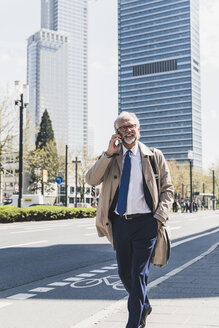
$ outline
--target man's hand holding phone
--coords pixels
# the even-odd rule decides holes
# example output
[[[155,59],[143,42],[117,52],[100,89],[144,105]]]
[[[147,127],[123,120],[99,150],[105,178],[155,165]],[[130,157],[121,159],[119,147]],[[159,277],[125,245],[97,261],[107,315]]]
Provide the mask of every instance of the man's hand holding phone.
[[[113,134],[109,143],[108,149],[107,149],[106,153],[108,156],[112,156],[119,148],[122,142],[122,139],[120,135],[118,134]]]

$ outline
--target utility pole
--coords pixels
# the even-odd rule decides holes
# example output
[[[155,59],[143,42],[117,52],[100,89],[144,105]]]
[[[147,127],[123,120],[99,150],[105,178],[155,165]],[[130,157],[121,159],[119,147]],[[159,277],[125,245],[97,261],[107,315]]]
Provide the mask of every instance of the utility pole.
[[[20,94],[20,99],[15,100],[15,105],[19,107],[20,111],[19,122],[19,188],[18,207],[20,208],[22,207],[23,199],[22,200],[23,192],[23,110],[27,105],[29,101],[28,99],[29,97],[29,90],[28,85],[23,85],[23,89],[22,94],[19,89],[20,85],[19,81],[15,81],[15,86]]]
[[[74,161],[71,162],[75,164],[75,207],[77,207],[77,174],[78,164],[82,162],[81,161],[80,162],[76,156]]]
[[[65,206],[68,207],[68,145],[66,145],[65,161]]]
[[[190,165],[190,213],[194,212],[193,211],[193,197],[192,182],[192,174],[193,158],[193,151],[191,150],[189,151],[188,152],[188,158]]]
[[[213,184],[213,193],[212,206],[213,210],[216,210],[216,206],[215,193],[215,171],[213,166],[212,174],[213,182],[212,180]]]

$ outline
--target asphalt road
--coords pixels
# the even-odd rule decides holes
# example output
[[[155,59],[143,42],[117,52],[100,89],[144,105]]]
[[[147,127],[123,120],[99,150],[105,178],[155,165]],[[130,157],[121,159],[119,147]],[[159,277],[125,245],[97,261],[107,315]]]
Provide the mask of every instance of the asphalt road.
[[[39,328],[68,328],[80,325],[83,320],[97,314],[105,308],[113,304],[127,295],[119,280],[114,251],[105,238],[97,238],[94,219],[80,219],[76,220],[69,220],[48,222],[35,222],[8,224],[0,224],[0,328]],[[161,269],[151,266],[150,282],[179,267],[203,253],[219,241],[219,211],[206,211],[190,214],[177,213],[170,216],[169,225],[172,237],[172,252],[169,264]]]

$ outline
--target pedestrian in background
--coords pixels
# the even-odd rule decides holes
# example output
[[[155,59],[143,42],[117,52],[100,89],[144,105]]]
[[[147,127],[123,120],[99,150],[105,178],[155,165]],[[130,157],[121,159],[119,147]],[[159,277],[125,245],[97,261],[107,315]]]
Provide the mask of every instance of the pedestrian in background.
[[[147,293],[147,282],[148,278],[150,261],[157,237],[158,230],[167,220],[173,200],[173,188],[168,167],[161,150],[155,149],[151,150],[145,145],[138,141],[140,134],[140,129],[139,122],[135,114],[127,112],[122,112],[116,120],[114,125],[115,131],[110,140],[108,148],[100,157],[91,169],[86,173],[86,180],[88,184],[95,186],[102,183],[102,189],[97,210],[96,225],[99,237],[106,236],[113,246],[116,251],[119,275],[126,289],[129,294],[128,305],[129,316],[126,328],[142,328],[146,326],[146,319],[152,310]],[[156,167],[157,174],[155,176],[151,163],[153,159]],[[158,179],[159,193],[158,191],[156,179]]]

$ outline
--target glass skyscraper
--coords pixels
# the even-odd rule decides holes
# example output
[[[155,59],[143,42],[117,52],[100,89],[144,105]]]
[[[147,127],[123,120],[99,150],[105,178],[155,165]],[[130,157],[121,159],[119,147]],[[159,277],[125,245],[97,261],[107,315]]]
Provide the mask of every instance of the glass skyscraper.
[[[28,39],[28,49],[27,53],[28,59],[27,79],[30,87],[30,110],[34,115],[37,126],[38,125],[44,110],[47,109],[51,117],[57,143],[61,145],[68,143],[70,150],[79,151],[83,146],[87,146],[87,43],[87,0],[41,0],[41,30],[37,33]]]
[[[141,128],[141,141],[150,147],[155,147],[161,149],[167,159],[174,159],[181,162],[188,160],[188,151],[193,150],[194,166],[202,167],[202,144],[201,119],[200,73],[199,36],[199,0],[193,0],[118,0],[118,36],[119,58],[119,112],[126,111],[135,113],[140,120]]]

